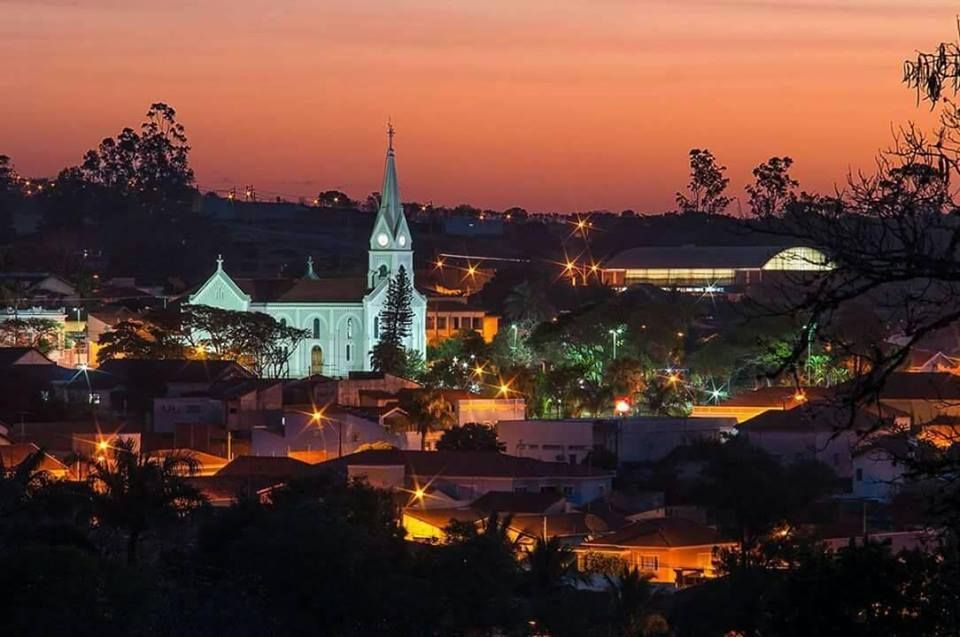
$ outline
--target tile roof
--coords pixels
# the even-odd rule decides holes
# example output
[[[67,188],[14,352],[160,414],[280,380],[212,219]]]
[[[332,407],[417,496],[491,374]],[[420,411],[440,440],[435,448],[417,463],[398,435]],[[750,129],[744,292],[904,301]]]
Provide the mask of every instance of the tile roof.
[[[220,360],[196,360],[174,359],[153,360],[145,359],[111,359],[103,362],[90,376],[97,376],[105,380],[111,377],[116,380],[115,384],[133,379],[147,379],[159,382],[202,383],[211,383],[239,376],[251,378],[252,374],[234,361]],[[83,378],[78,378],[76,382],[85,382]]]
[[[551,493],[518,493],[502,491],[490,491],[473,502],[470,507],[478,511],[488,513],[492,512],[522,514],[542,514],[564,502],[565,498],[561,494]]]
[[[806,403],[791,410],[772,410],[764,412],[739,424],[738,429],[746,433],[772,431],[797,432],[833,432],[852,428],[857,431],[867,431],[890,424],[890,420],[860,409],[852,413],[849,406],[825,401]]]
[[[770,406],[787,409],[791,409],[801,404],[806,400],[816,400],[828,397],[833,393],[830,389],[817,387],[803,387],[799,388],[790,386],[776,386],[774,387],[764,387],[734,395],[719,403],[723,407],[766,407]],[[796,399],[799,392],[805,397],[800,400]]]
[[[282,479],[289,479],[306,476],[310,474],[311,465],[296,459],[284,456],[238,456],[217,472],[215,476],[268,477]]]
[[[34,352],[47,362],[42,364],[54,365],[54,362],[34,348],[28,347],[0,347],[0,367],[6,367],[15,365],[32,352]]]
[[[881,399],[894,400],[898,399],[907,400],[960,400],[960,376],[947,372],[893,372],[887,379],[879,393]]]
[[[0,460],[4,469],[8,471],[13,469],[22,463],[30,456],[40,451],[39,447],[32,443],[18,443],[9,445],[0,445]],[[69,468],[50,454],[44,452],[37,470],[45,471],[57,476],[62,476],[68,474]]]
[[[209,501],[213,504],[225,504],[233,502],[239,497],[258,495],[279,485],[283,482],[267,476],[228,476],[216,475],[214,476],[198,476],[186,478],[186,482],[195,488]]]
[[[339,301],[360,302],[369,289],[365,277],[340,277],[336,278],[258,279],[234,279],[235,283],[255,302],[289,303],[308,302],[330,302]]]
[[[607,547],[640,547],[673,548],[714,545],[721,542],[719,534],[712,528],[691,520],[675,517],[665,517],[637,521],[611,534],[581,544],[584,549]]]
[[[353,454],[318,465],[327,468],[354,466],[405,466],[408,474],[420,476],[537,478],[542,477],[612,477],[614,473],[583,465],[540,461],[532,458],[519,457],[493,452],[448,451],[370,450]]]

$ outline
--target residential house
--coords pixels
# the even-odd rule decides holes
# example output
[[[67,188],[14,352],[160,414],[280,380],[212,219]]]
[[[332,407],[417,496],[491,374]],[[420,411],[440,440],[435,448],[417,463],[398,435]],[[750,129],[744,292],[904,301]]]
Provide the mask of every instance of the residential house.
[[[683,518],[666,517],[640,520],[612,533],[589,540],[579,545],[576,549],[579,570],[587,571],[603,568],[610,570],[619,567],[637,568],[641,573],[650,575],[652,582],[682,587],[701,582],[717,575],[716,564],[717,550],[724,548],[732,548],[736,546],[735,542],[724,541],[713,528]]]
[[[374,486],[413,492],[429,484],[459,500],[473,499],[491,491],[560,493],[573,504],[589,502],[611,491],[613,472],[576,464],[547,462],[492,452],[369,450],[326,462],[318,466],[336,472],[343,478],[363,477]]]
[[[0,445],[0,469],[7,471],[12,471],[31,456],[41,451],[40,447],[32,443],[17,443],[15,444]],[[71,477],[70,469],[58,459],[44,451],[36,470],[42,472],[55,479],[63,479]]]
[[[871,414],[864,410],[853,412],[845,406],[827,402],[811,402],[787,411],[775,410],[767,411],[740,424],[737,430],[751,443],[763,449],[784,463],[810,459],[815,459],[825,463],[841,478],[853,477],[852,455],[864,436],[876,430],[894,427],[893,418]]]
[[[289,456],[317,462],[354,453],[366,445],[380,444],[395,447],[406,447],[406,438],[398,432],[408,427],[406,415],[398,407],[382,408],[349,407],[335,404],[317,408],[307,405],[298,406],[288,405],[284,412],[281,427],[252,429],[251,453],[258,456]]]

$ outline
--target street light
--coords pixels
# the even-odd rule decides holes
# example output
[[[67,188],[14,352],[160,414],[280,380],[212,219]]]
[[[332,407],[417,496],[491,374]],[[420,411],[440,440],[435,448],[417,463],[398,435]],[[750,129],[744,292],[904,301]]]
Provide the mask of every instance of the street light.
[[[338,458],[343,457],[343,444],[342,429],[343,423],[338,421],[337,431],[338,435]],[[322,421],[326,419],[322,410],[317,410],[315,409],[311,416],[311,421],[315,422],[319,425],[321,425]]]
[[[612,359],[616,359],[617,354],[618,336],[622,333],[623,329],[622,326],[614,329],[610,329],[609,332],[612,338]]]

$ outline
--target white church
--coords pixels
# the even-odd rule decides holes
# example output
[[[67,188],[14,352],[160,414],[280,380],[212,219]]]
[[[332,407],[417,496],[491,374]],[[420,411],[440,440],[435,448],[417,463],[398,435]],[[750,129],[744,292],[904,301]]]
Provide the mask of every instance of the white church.
[[[367,277],[321,278],[316,275],[309,258],[305,275],[301,278],[235,279],[227,275],[222,258],[218,258],[216,271],[189,299],[189,303],[240,311],[262,312],[285,324],[307,330],[308,335],[289,357],[289,375],[299,377],[320,374],[333,377],[346,376],[349,372],[370,370],[370,352],[379,339],[379,316],[386,299],[389,282],[403,265],[413,286],[414,280],[412,240],[400,197],[393,140],[394,131],[391,126],[388,133],[388,145],[380,204],[369,240]],[[408,349],[425,352],[426,344],[425,320],[427,299],[414,288],[411,306],[414,314],[411,334],[406,343]]]

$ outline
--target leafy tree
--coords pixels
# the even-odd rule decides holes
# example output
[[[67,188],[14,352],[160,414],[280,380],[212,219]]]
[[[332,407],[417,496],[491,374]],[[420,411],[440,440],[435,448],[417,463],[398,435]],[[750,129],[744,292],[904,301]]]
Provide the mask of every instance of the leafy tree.
[[[193,194],[194,175],[188,160],[190,150],[183,125],[177,121],[175,109],[163,103],[153,103],[148,111],[139,133],[130,128],[124,128],[117,137],[104,139],[97,149],[88,151],[80,168],[83,179],[89,183],[99,186],[121,198],[134,201],[150,214],[181,209]]]
[[[336,190],[321,191],[317,196],[317,202],[320,207],[333,208],[343,208],[347,209],[354,208],[358,205],[344,193]]]
[[[754,168],[753,173],[755,180],[754,184],[748,184],[745,189],[749,197],[749,206],[754,215],[765,217],[781,214],[792,204],[797,200],[795,190],[800,184],[789,175],[789,170],[793,163],[791,157],[773,157]]]
[[[411,306],[413,290],[405,268],[401,265],[389,284],[386,300],[379,317],[380,339],[371,352],[371,365],[376,370],[400,375],[407,365],[407,352],[404,341],[410,336],[414,314]]]
[[[140,318],[130,319],[117,324],[112,331],[102,336],[100,356],[104,359],[121,358],[170,359],[190,358],[197,359],[205,358],[236,361],[260,377],[281,377],[287,374],[289,356],[307,335],[307,331],[284,325],[264,313],[226,310],[208,306],[187,304],[178,312],[151,312]]]
[[[690,153],[691,179],[688,185],[689,195],[678,192],[676,196],[676,202],[682,212],[698,212],[710,214],[721,214],[733,200],[724,194],[730,180],[724,176],[725,166],[718,165],[712,153],[706,149],[692,149]]]
[[[467,423],[462,426],[446,429],[436,444],[437,450],[458,451],[484,451],[501,452],[505,451],[505,444],[499,441],[494,427],[478,423]]]
[[[166,522],[172,521],[196,508],[203,502],[203,497],[183,479],[197,470],[197,461],[189,454],[172,453],[162,456],[136,450],[133,441],[118,440],[113,442],[111,454],[92,463],[89,481],[94,492],[94,509],[97,518],[107,525],[126,532],[126,554],[129,565],[137,562],[140,541],[144,533]]]
[[[46,354],[57,347],[61,336],[62,328],[58,322],[49,319],[27,318],[10,318],[0,322],[0,347],[33,347]]]
[[[693,457],[704,463],[700,475],[694,483],[692,499],[717,515],[722,525],[739,542],[738,557],[745,564],[755,557],[755,551],[761,540],[776,526],[796,521],[807,505],[834,489],[834,475],[828,467],[817,461],[800,461],[785,467],[765,451],[740,438],[733,438],[725,442],[709,441],[695,444]]]

